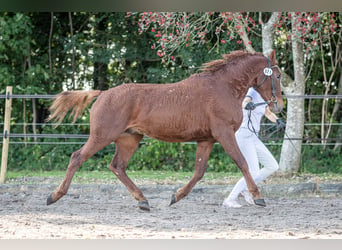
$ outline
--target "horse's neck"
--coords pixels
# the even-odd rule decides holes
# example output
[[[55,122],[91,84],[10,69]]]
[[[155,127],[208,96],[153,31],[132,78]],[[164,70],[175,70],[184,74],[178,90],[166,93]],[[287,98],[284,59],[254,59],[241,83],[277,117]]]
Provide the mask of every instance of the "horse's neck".
[[[251,60],[246,60],[243,67],[245,71],[244,72],[246,76],[247,80],[248,79],[246,83],[248,86],[247,90],[251,87],[256,87],[257,83],[258,84],[255,80],[259,75],[263,74],[263,69],[264,67],[263,62],[264,58],[260,57],[252,57]]]
[[[243,80],[239,78],[234,78],[230,81],[229,81],[227,86],[229,90],[233,95],[233,96],[239,100],[241,99],[241,103],[242,101],[242,100],[245,96],[247,92],[250,87],[250,84],[247,83]]]
[[[246,96],[247,92],[250,87],[256,87],[254,86],[258,83],[255,83],[255,78],[260,74],[262,74],[263,70],[261,64],[262,66],[262,58],[254,58],[252,59],[247,59],[239,64],[241,65],[236,65],[236,68],[229,72],[228,73],[228,74],[233,75],[233,80],[229,82],[229,88],[230,88],[235,91],[234,92],[234,96],[242,101],[245,96]]]

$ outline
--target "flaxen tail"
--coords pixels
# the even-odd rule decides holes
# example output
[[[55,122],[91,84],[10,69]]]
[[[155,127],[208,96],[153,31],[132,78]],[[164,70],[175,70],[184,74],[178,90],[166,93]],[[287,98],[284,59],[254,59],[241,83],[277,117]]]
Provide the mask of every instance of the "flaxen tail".
[[[70,109],[73,109],[69,117],[74,117],[72,122],[75,123],[76,119],[80,117],[84,110],[91,102],[94,98],[100,95],[101,91],[99,90],[94,90],[92,91],[66,91],[61,93],[56,96],[54,101],[49,109],[51,116],[46,120],[48,121],[55,120],[57,123],[56,128],[60,124]]]

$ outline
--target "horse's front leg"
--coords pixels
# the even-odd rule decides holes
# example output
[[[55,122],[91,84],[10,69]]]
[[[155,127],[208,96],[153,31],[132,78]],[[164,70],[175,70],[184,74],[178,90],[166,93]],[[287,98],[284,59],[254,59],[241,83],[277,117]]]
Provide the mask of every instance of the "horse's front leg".
[[[238,146],[233,129],[227,129],[222,129],[215,133],[215,137],[217,140],[223,147],[228,154],[233,160],[237,165],[241,171],[244,177],[249,191],[253,196],[255,204],[261,206],[266,206],[265,202],[260,193],[250,173],[247,163]]]
[[[197,143],[197,147],[195,165],[195,169],[194,174],[190,181],[183,187],[177,190],[177,193],[172,195],[171,199],[170,206],[183,198],[188,195],[188,194],[199,180],[202,178],[205,172],[210,153],[212,149],[214,142],[212,141],[203,141]]]

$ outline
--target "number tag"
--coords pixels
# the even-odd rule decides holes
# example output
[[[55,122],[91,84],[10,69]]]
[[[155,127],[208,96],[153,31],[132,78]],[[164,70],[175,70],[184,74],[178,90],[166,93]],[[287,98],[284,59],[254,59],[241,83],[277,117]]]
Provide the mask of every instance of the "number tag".
[[[269,76],[271,76],[273,74],[273,70],[270,68],[264,68],[264,72],[263,70],[264,74],[264,75]]]

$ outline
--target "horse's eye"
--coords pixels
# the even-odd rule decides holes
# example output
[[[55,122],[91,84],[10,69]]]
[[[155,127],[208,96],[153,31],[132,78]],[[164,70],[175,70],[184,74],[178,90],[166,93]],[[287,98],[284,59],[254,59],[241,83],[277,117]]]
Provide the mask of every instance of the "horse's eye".
[[[278,80],[279,78],[280,80],[281,75],[280,74],[276,76]]]

